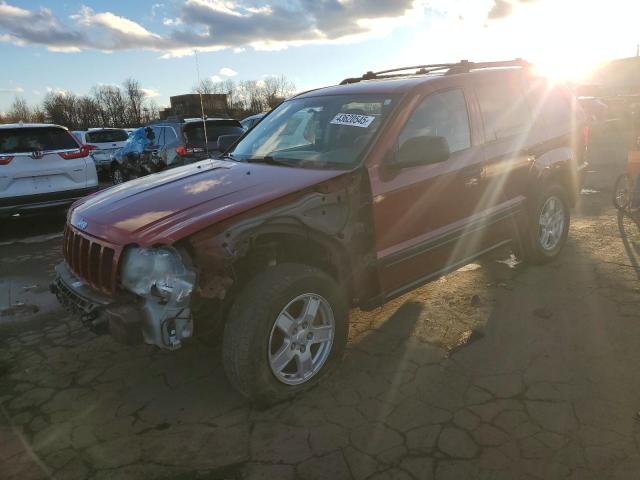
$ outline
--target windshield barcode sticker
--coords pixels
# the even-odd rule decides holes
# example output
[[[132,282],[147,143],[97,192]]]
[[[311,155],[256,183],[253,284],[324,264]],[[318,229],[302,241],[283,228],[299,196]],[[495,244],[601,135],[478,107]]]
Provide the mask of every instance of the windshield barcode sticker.
[[[375,117],[373,116],[345,113],[339,113],[331,120],[330,124],[353,126],[364,128],[368,128],[375,119]]]

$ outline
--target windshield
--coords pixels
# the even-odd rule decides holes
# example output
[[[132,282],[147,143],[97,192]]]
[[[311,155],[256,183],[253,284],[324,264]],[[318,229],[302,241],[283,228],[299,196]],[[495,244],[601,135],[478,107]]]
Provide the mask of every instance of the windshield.
[[[122,142],[127,140],[129,136],[127,132],[124,130],[113,129],[115,130],[105,130],[91,131],[86,133],[86,143],[101,143]]]
[[[302,167],[320,168],[325,167],[348,168],[357,164],[362,154],[384,122],[395,104],[394,97],[387,95],[334,95],[295,99],[285,102],[259,123],[239,142],[231,153],[232,157],[238,160],[254,161],[265,159]]]

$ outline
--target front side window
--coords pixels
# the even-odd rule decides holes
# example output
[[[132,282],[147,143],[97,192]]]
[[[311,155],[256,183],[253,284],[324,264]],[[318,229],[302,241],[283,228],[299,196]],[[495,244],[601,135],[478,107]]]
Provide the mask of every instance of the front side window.
[[[235,147],[230,156],[234,159],[242,161],[258,161],[267,159],[293,166],[316,168],[350,168],[358,163],[367,146],[371,143],[395,106],[395,97],[387,95],[325,95],[321,96],[295,99],[284,102],[254,127]]]
[[[415,137],[428,136],[444,137],[448,143],[451,154],[471,147],[471,141],[468,112],[465,98],[462,90],[456,89],[431,94],[418,106],[409,119],[399,137],[399,148],[408,140]]]

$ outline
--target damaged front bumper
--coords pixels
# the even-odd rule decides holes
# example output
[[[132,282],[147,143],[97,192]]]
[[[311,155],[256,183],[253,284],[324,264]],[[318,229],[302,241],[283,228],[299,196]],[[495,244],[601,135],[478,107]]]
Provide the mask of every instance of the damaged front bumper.
[[[55,267],[55,279],[50,286],[50,290],[67,310],[80,317],[83,325],[98,334],[110,334],[119,342],[130,345],[145,343],[152,344],[164,349],[173,350],[180,348],[183,340],[193,335],[193,322],[191,312],[189,308],[175,306],[150,299],[145,299],[123,291],[116,299],[97,293],[71,272],[64,262]]]

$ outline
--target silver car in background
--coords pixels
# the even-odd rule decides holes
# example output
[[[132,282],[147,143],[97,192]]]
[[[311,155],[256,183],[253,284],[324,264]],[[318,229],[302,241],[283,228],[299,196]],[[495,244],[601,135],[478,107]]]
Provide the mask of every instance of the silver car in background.
[[[109,173],[112,159],[114,154],[124,146],[129,137],[129,129],[113,128],[93,128],[86,131],[75,131],[71,133],[79,140],[81,144],[86,145],[91,149],[91,155],[99,173]]]

